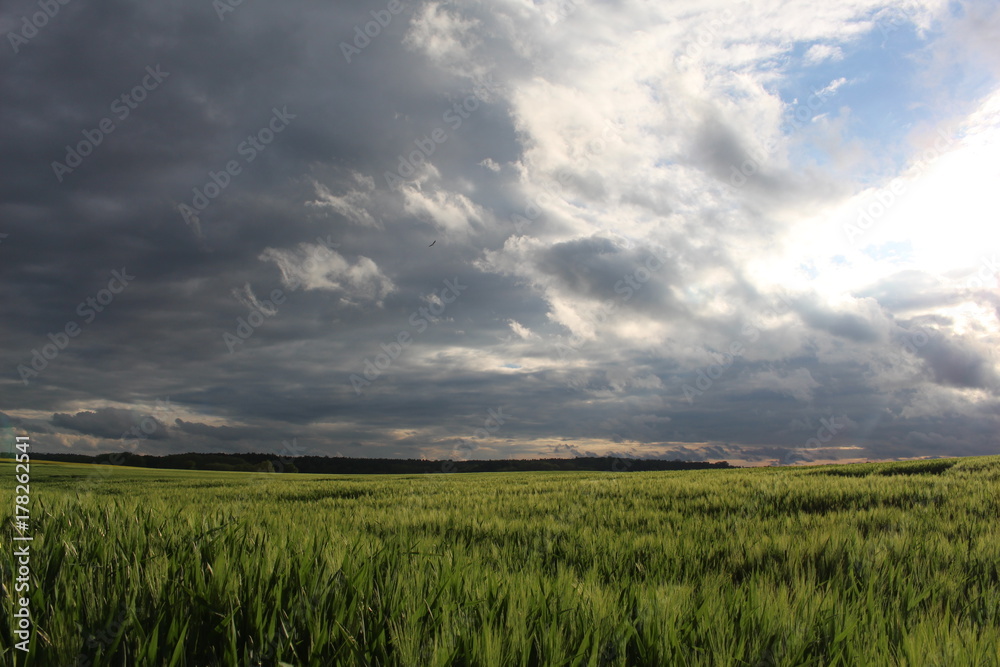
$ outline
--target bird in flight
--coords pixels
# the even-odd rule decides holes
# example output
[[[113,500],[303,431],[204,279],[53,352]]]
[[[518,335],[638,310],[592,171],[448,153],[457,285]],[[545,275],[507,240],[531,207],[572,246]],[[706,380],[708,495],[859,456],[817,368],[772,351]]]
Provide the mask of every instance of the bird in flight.
[[[436,240],[432,242],[428,247],[429,247],[433,246],[436,242]]]

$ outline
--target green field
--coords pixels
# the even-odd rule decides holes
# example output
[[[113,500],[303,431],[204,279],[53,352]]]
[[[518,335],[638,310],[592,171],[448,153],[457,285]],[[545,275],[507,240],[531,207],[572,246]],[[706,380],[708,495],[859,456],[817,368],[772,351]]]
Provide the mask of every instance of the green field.
[[[32,606],[36,632],[28,658],[15,650],[9,622],[0,631],[0,664],[41,665],[417,665],[998,665],[1000,653],[1000,457],[832,467],[636,473],[519,473],[392,476],[328,476],[166,471],[48,463],[31,464]],[[3,608],[11,619],[14,529],[9,519],[3,525]],[[13,509],[13,464],[0,464],[7,505]]]

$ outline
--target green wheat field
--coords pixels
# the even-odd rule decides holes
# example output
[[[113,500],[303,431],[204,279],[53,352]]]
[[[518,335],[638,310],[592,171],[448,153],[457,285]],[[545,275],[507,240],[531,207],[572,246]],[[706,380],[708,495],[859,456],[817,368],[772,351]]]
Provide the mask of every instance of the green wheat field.
[[[31,464],[32,606],[35,631],[29,654],[16,651],[9,621],[0,630],[0,664],[54,667],[93,665],[400,665],[414,666],[615,665],[998,665],[1000,654],[1000,456],[843,466],[633,473],[517,473],[386,476],[341,476],[172,471],[35,462]],[[8,620],[12,615],[14,526],[4,520],[2,602]],[[0,463],[6,501],[13,511],[14,465]]]

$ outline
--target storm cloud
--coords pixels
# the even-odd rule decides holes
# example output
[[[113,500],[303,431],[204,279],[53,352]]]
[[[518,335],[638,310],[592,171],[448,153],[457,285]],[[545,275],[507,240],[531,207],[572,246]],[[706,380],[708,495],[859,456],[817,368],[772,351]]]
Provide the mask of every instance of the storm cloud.
[[[173,2],[67,3],[39,26],[35,2],[19,0],[0,9],[7,44],[0,81],[0,243],[3,434],[31,434],[39,451],[269,451],[374,457],[485,458],[608,455],[782,463],[995,453],[999,403],[996,349],[1000,339],[995,258],[1000,238],[986,212],[995,211],[1000,105],[998,51],[978,26],[996,24],[998,9],[990,3],[852,1],[831,6],[708,2],[693,8],[632,2],[376,2],[345,5]]]

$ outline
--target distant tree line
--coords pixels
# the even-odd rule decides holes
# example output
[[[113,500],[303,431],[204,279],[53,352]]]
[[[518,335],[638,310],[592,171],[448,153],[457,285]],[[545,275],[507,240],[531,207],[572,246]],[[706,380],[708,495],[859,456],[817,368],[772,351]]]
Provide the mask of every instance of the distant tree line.
[[[714,462],[604,457],[551,458],[547,459],[441,461],[414,459],[359,458],[316,456],[279,457],[273,454],[257,453],[228,454],[224,453],[190,453],[159,456],[124,453],[90,455],[76,454],[32,453],[32,459],[79,463],[110,464],[149,468],[190,470],[340,474],[403,474],[449,472],[596,471],[633,472],[733,468],[725,461]]]

